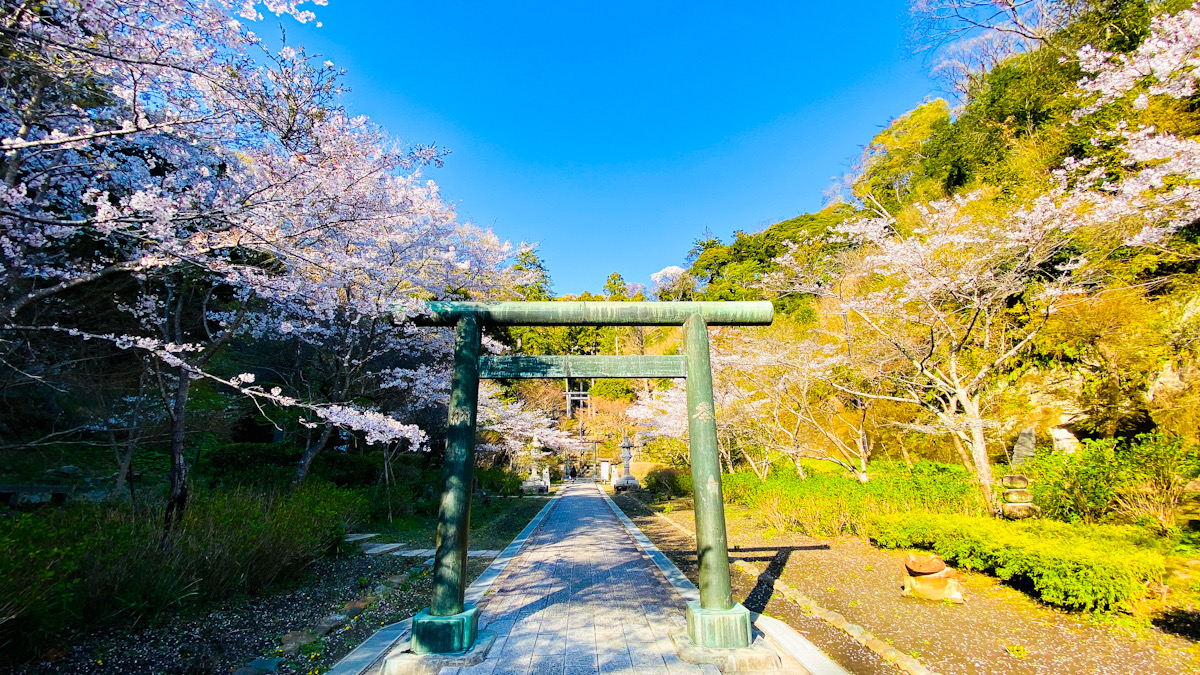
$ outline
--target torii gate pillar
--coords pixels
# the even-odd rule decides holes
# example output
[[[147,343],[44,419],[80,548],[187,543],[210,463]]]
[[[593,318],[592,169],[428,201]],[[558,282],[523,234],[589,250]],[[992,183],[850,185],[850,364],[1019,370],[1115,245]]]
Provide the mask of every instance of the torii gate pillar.
[[[686,377],[690,451],[694,488],[700,600],[688,602],[686,614],[689,637],[697,646],[713,648],[746,648],[751,642],[750,612],[732,600],[709,350],[708,325],[770,325],[774,311],[770,302],[525,302],[503,303],[447,302],[429,304],[430,315],[415,317],[415,322],[426,325],[455,325],[456,337],[442,493],[438,522],[431,607],[421,611],[412,621],[412,650],[417,653],[454,653],[470,649],[478,634],[478,609],[464,601],[479,378],[671,378]],[[483,325],[648,325],[684,327],[684,356],[479,357]]]

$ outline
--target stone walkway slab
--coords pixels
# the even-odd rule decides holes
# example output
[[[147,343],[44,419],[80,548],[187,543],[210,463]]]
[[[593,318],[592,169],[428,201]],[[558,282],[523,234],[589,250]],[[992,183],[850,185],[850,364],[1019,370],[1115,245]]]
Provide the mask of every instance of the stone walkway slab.
[[[685,627],[683,599],[663,578],[653,564],[645,558],[594,484],[563,485],[563,492],[548,515],[505,570],[481,605],[480,626],[498,634],[496,642],[485,662],[469,667],[443,669],[442,675],[570,675],[578,674],[719,675],[716,667],[692,665],[679,660],[669,634]]]

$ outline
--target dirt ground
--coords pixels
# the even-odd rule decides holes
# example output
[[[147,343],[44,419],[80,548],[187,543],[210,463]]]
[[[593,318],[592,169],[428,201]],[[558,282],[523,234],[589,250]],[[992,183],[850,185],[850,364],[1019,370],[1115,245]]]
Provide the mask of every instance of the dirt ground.
[[[1123,617],[1096,619],[1043,606],[1019,590],[986,575],[963,572],[967,604],[953,605],[899,597],[902,552],[881,550],[860,539],[817,540],[792,533],[774,533],[745,510],[727,508],[727,523],[732,556],[766,567],[825,608],[837,612],[943,675],[1121,674],[1136,673],[1186,674],[1200,672],[1200,645],[1191,640]],[[668,510],[622,496],[617,501],[654,542],[691,576],[694,572],[694,514],[677,500]],[[765,613],[784,620],[854,673],[898,673],[864,648],[853,649],[858,643],[778,596],[765,603]],[[735,570],[735,597],[752,609],[762,612],[762,588],[753,596],[754,582]]]

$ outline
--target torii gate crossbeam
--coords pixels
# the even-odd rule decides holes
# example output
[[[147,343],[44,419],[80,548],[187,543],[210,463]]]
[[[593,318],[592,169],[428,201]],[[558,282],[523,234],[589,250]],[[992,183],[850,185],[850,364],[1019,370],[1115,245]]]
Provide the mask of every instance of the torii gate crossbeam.
[[[412,651],[419,653],[448,653],[469,650],[477,636],[477,607],[464,604],[467,550],[479,379],[554,378],[687,378],[687,400],[698,553],[700,601],[687,603],[687,630],[694,643],[704,647],[729,648],[750,646],[750,613],[741,605],[732,601],[709,351],[708,325],[769,325],[774,318],[771,302],[429,302],[429,314],[410,318],[420,325],[454,325],[456,338],[451,385],[442,494],[438,522],[431,607],[420,612],[412,621]],[[678,356],[480,356],[483,325],[568,325],[683,326],[684,355]]]

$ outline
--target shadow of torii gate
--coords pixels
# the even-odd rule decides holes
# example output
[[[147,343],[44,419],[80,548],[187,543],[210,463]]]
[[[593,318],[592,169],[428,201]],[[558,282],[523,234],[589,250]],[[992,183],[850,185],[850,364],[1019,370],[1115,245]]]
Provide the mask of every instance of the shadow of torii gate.
[[[769,325],[773,319],[773,306],[765,302],[431,302],[428,316],[413,317],[418,325],[455,326],[456,339],[451,384],[442,494],[438,521],[432,604],[413,618],[411,649],[417,653],[451,653],[470,649],[478,634],[478,607],[464,603],[467,551],[479,379],[562,378],[686,378],[690,458],[693,476],[700,600],[688,602],[686,614],[689,637],[702,647],[732,648],[749,646],[751,638],[749,611],[732,600],[710,365],[708,325]],[[670,356],[479,356],[483,325],[683,326],[684,355]]]

